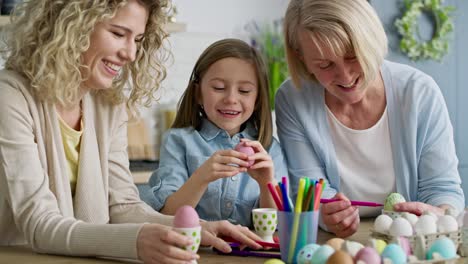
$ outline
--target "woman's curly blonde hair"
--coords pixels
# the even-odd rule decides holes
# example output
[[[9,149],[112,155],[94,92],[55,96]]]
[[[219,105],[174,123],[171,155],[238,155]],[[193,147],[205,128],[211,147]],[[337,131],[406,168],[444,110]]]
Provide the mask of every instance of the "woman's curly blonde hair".
[[[66,106],[76,102],[79,97],[80,86],[84,79],[80,71],[82,64],[82,55],[90,46],[90,36],[96,24],[114,16],[119,8],[124,6],[129,0],[31,0],[19,5],[11,17],[11,23],[5,30],[5,41],[6,47],[2,50],[5,61],[5,68],[21,73],[30,80],[32,89],[39,98]],[[112,89],[101,90],[97,92],[104,94],[109,101],[117,104],[126,101],[130,108],[136,104],[149,105],[166,74],[164,63],[170,54],[168,50],[164,45],[164,41],[168,36],[163,27],[166,22],[167,13],[170,7],[168,0],[136,0],[148,9],[149,15],[143,40],[139,43],[135,61],[124,66],[120,75],[114,79]],[[124,87],[128,81],[131,89],[127,99],[124,93]]]

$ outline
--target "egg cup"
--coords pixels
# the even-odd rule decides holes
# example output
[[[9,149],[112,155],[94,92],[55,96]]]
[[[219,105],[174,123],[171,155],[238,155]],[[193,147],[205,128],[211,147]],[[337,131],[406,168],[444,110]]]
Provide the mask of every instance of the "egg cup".
[[[252,216],[253,224],[255,229],[255,233],[264,241],[267,242],[274,243],[273,235],[276,229],[278,220],[277,217],[277,210],[270,208],[257,208],[252,210]]]
[[[197,253],[198,250],[201,242],[201,226],[196,226],[198,227],[186,228],[173,228],[173,230],[179,233],[192,239],[193,243],[191,245],[183,247],[181,248],[183,249],[190,252]],[[195,264],[197,263],[194,259],[191,263]]]

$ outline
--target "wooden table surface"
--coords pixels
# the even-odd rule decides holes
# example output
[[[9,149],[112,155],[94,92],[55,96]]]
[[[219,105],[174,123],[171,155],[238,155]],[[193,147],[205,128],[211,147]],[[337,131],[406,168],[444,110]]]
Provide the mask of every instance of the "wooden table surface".
[[[123,263],[120,261],[105,259],[70,257],[38,254],[31,251],[30,249],[17,247],[0,247],[0,264],[7,263],[36,264],[80,264],[91,263],[100,264]],[[198,251],[201,257],[199,261],[200,264],[213,264],[217,263],[232,264],[236,264],[240,263],[245,264],[262,263],[266,261],[266,258],[247,257],[227,256],[218,255],[208,248],[203,248]],[[370,219],[361,220],[359,231],[347,239],[366,244],[369,237],[373,221]],[[320,230],[318,236],[317,242],[320,244],[324,244],[329,239],[335,237],[331,234]],[[123,261],[125,263],[138,263],[137,261]],[[459,263],[463,263],[463,261],[468,259],[460,259]]]

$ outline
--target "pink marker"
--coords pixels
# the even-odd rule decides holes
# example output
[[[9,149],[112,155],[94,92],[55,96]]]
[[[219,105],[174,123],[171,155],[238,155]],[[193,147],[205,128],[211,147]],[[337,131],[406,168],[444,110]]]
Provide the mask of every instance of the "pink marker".
[[[362,206],[375,207],[379,207],[384,205],[380,203],[379,203],[363,201],[355,201],[351,200],[351,205],[356,206]],[[320,198],[320,203],[328,203],[332,202],[341,201],[340,199],[328,199],[322,198],[321,200]]]

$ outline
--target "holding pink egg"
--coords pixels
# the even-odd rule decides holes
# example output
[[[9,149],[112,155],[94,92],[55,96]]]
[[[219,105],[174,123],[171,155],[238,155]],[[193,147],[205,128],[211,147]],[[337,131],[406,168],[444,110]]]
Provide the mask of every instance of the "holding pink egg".
[[[200,245],[201,239],[201,229],[199,217],[196,211],[190,206],[181,206],[177,211],[174,217],[173,228],[176,232],[188,237],[192,240],[192,244],[187,246],[183,247],[183,249],[197,254]],[[193,259],[191,263],[195,264],[198,262]]]
[[[253,148],[249,146],[245,146],[245,144],[244,142],[240,142],[234,149],[237,151],[241,152],[249,156],[250,156],[256,153],[255,152]],[[248,163],[248,167],[252,166],[254,164],[254,160],[249,160]]]
[[[141,197],[155,209],[166,214],[174,214],[177,208],[183,205],[189,205],[195,208],[201,218],[215,220],[228,220],[233,223],[252,227],[251,211],[256,208],[277,208],[267,188],[268,183],[279,181],[284,176],[288,174],[285,161],[279,143],[272,135],[271,107],[269,101],[268,79],[261,56],[248,44],[238,39],[224,39],[214,43],[205,50],[196,63],[186,90],[180,101],[176,118],[171,129],[166,132],[161,146],[158,170],[150,177],[149,184],[151,188],[150,194]]]

